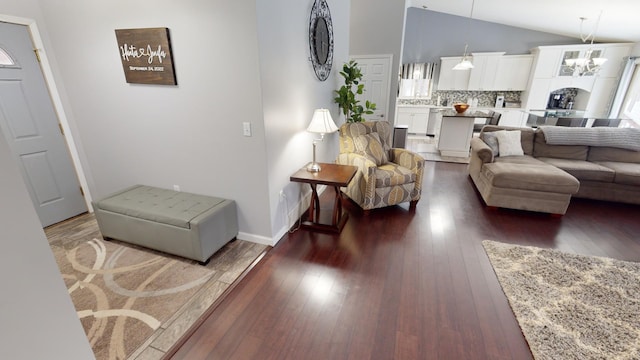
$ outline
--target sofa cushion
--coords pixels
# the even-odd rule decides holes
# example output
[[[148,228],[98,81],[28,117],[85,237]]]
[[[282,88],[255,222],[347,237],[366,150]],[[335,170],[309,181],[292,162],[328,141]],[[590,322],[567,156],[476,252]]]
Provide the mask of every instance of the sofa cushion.
[[[190,228],[190,221],[206,211],[223,203],[225,199],[158,188],[148,186],[138,185],[109,196],[95,203],[100,209],[133,217],[184,228]]]
[[[538,129],[535,133],[533,156],[536,157],[543,157],[558,158],[580,160],[587,160],[589,148],[588,146],[576,145],[551,145],[547,144],[542,130]]]
[[[614,182],[615,171],[607,167],[591,162],[580,160],[553,158],[548,158],[542,157],[538,159],[563,170],[574,176],[580,180],[586,180],[606,182]]]
[[[553,166],[546,164],[517,164],[505,162],[494,162],[483,166],[481,172],[492,185],[497,187],[549,192],[556,193],[573,194],[577,192],[579,187],[579,183],[577,179],[571,175]]]
[[[598,162],[597,164],[611,169],[615,171],[615,177],[613,182],[618,184],[633,185],[637,186],[640,185],[640,164],[635,163],[615,162]]]
[[[525,155],[533,155],[534,143],[533,145],[534,137],[534,130],[530,128],[509,127],[505,126],[486,125],[482,128],[481,135],[486,132],[493,132],[502,130],[506,130],[508,131],[513,130],[517,130],[521,132],[521,143],[523,151]]]
[[[501,157],[510,156],[520,156],[524,155],[524,153],[521,144],[521,133],[519,130],[509,131],[503,130],[494,132],[498,141],[499,151]]]
[[[489,147],[492,151],[494,157],[500,156],[499,155],[499,147],[498,140],[496,136],[495,132],[485,132],[480,135],[480,137]]]
[[[636,163],[640,163],[640,152],[631,150],[617,148],[607,147],[590,147],[588,155],[588,161],[608,161],[619,162]]]
[[[541,165],[545,165],[545,163],[540,160],[537,159],[527,155],[523,155],[525,156],[519,156],[501,157],[495,158],[495,162],[509,163],[514,164],[518,164]]]
[[[376,187],[385,187],[406,184],[411,183],[416,181],[416,173],[406,168],[401,166],[394,163],[387,163],[376,168],[375,173],[376,183]]]
[[[354,141],[356,150],[357,153],[368,156],[379,166],[388,162],[388,157],[387,153],[384,149],[378,133],[370,133],[368,134],[362,135],[355,137]]]

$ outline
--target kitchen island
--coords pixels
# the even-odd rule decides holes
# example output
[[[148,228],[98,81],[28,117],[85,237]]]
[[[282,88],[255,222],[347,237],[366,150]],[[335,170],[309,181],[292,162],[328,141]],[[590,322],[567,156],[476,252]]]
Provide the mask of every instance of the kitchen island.
[[[462,113],[458,113],[451,109],[442,112],[442,120],[438,144],[438,149],[441,156],[458,157],[469,157],[470,142],[473,134],[473,129],[476,119],[487,119],[492,117],[492,114],[488,112],[468,110]]]

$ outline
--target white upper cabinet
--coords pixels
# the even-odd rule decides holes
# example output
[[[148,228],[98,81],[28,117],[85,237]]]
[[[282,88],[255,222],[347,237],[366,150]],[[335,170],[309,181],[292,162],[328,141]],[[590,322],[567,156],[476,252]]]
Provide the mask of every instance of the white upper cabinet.
[[[495,79],[498,72],[500,59],[505,52],[499,52],[497,53],[473,53],[472,61],[474,68],[470,70],[470,75],[467,90],[478,91],[491,91],[495,89]]]
[[[462,60],[462,57],[443,57],[441,60],[441,64],[438,83],[438,90],[466,90],[468,86],[470,74],[470,70],[452,70],[454,66]]]
[[[533,68],[532,69],[533,76],[536,78],[551,78],[556,77],[557,70],[562,56],[562,48],[537,48],[532,51],[534,54],[535,59]]]
[[[438,85],[438,90],[458,90],[481,91],[524,91],[527,87],[533,61],[533,55],[504,55],[504,52],[491,52],[489,53],[474,53],[471,58],[474,68],[467,70],[451,70],[455,65],[461,61],[462,57],[445,57],[441,58],[441,62],[440,75]]]
[[[533,61],[533,55],[510,55],[500,57],[493,87],[495,90],[518,91],[523,91],[527,89],[528,82]]]
[[[603,77],[619,77],[621,74],[621,72],[625,65],[625,58],[630,55],[631,49],[628,45],[614,46],[616,45],[604,48],[603,57],[609,60],[602,65],[602,69],[599,71],[598,76]]]

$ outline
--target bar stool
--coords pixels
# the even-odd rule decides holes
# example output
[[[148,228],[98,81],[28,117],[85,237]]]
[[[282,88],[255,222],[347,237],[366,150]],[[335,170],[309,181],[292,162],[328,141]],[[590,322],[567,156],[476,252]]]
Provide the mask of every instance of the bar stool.
[[[592,127],[618,127],[621,121],[621,119],[595,119],[592,125]]]
[[[577,127],[585,127],[587,122],[587,118],[575,118],[563,117],[559,117],[556,126]]]

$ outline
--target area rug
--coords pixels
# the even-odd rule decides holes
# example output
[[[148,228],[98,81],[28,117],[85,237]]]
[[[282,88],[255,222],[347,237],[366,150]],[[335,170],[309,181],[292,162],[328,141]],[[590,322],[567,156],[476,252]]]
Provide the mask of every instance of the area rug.
[[[576,255],[555,250],[506,244],[485,240],[483,245],[505,294],[535,359],[640,359],[640,264],[599,257]]]
[[[210,280],[225,276],[227,287],[260,254],[255,250],[249,251],[248,258],[246,249],[253,249],[249,243],[238,240],[232,242],[215,254],[207,266],[202,266],[196,262],[115,241],[106,241],[95,239],[77,242],[68,247],[52,246],[55,257],[83,327],[97,359],[125,359],[135,352],[152,336],[157,337],[169,321],[175,321],[177,313],[185,310],[190,300],[210,286]],[[233,262],[241,262],[240,268],[232,266]],[[229,277],[229,270],[233,270],[235,276]],[[184,329],[191,324],[183,324]],[[216,294],[220,295],[222,291],[218,290]]]

